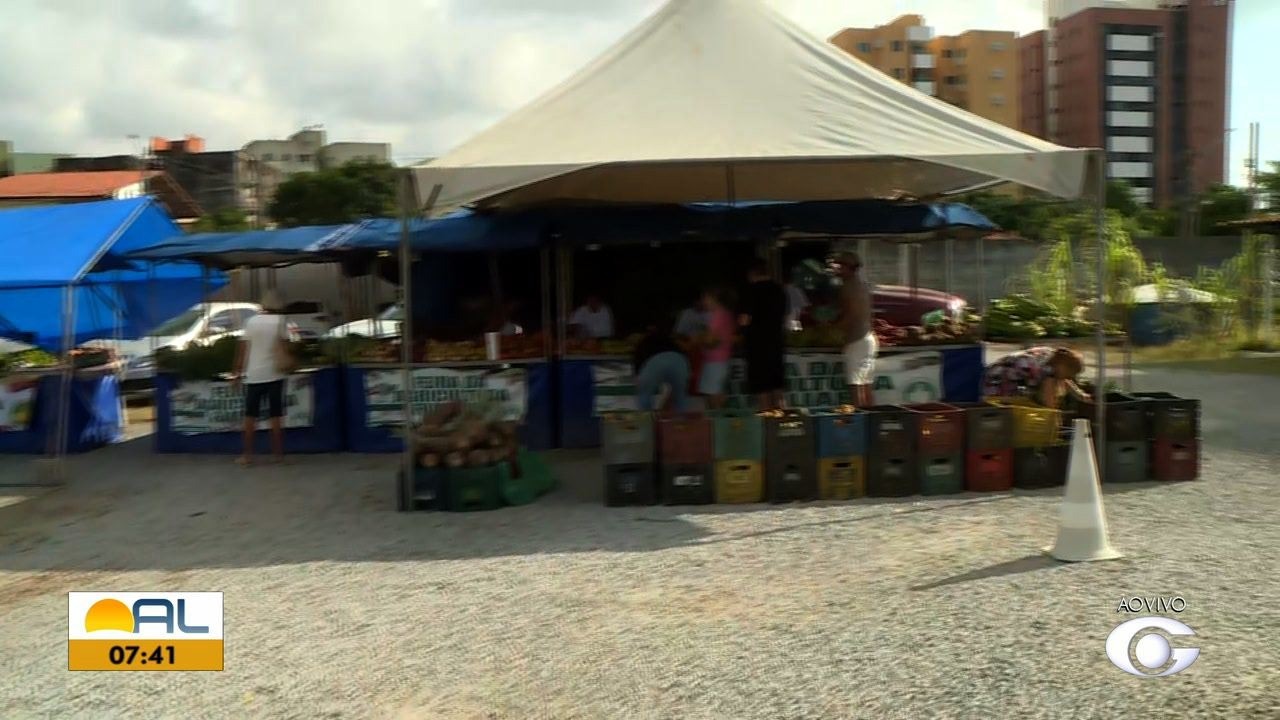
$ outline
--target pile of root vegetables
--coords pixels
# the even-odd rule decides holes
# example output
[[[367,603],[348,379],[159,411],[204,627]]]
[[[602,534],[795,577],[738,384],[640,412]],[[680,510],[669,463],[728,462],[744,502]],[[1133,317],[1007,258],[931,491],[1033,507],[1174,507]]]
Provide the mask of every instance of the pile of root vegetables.
[[[483,467],[501,462],[515,463],[519,453],[517,423],[494,418],[495,413],[485,407],[472,407],[456,401],[441,405],[427,413],[413,434],[415,453],[421,466],[431,468]]]

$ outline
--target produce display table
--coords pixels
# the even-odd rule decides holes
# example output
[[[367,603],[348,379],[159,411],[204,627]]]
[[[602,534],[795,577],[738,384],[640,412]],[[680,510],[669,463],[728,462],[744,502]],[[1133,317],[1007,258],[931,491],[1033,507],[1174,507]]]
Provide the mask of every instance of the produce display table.
[[[875,389],[877,402],[887,404],[927,402],[973,402],[979,400],[984,368],[984,346],[980,343],[957,345],[940,345],[880,348]],[[560,448],[596,448],[600,443],[599,412],[635,409],[635,387],[630,358],[619,356],[565,357],[559,364],[559,404]],[[787,355],[788,405],[792,407],[829,407],[849,402],[842,356],[837,349],[790,350]],[[730,368],[727,408],[748,407],[751,401],[745,391],[745,364],[736,358]]]
[[[243,386],[237,388],[227,381],[182,381],[174,374],[160,373],[155,380],[156,431],[155,450],[162,453],[199,453],[228,454],[242,452],[241,430],[244,412]],[[284,442],[286,453],[337,453],[344,450],[342,369],[335,367],[298,370],[287,379]],[[255,439],[255,452],[262,455],[270,452],[268,425],[264,418]]]
[[[507,419],[522,419],[520,440],[530,450],[544,450],[554,446],[552,376],[549,363],[541,358],[529,360],[448,362],[415,364],[412,368],[414,386],[413,415],[419,418],[432,406],[453,400],[473,401],[478,399],[505,404]],[[399,435],[403,419],[402,372],[399,366],[391,364],[359,364],[344,367],[345,402],[344,406],[347,449],[354,452],[371,453],[400,452],[404,446]]]
[[[58,369],[13,373],[0,381],[0,453],[38,454],[48,452],[50,439],[56,433],[58,420],[58,401],[61,391],[61,376]],[[67,435],[64,453],[81,453],[123,439],[123,408],[120,385],[113,365],[108,367],[77,370],[72,381]]]

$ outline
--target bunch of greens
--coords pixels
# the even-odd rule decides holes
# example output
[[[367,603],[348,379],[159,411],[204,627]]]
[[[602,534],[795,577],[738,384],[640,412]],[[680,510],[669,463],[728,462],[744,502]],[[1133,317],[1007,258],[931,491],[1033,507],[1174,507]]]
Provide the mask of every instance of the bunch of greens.
[[[1045,338],[1058,338],[1087,336],[1093,332],[1094,327],[1092,323],[1065,315],[1049,303],[1038,301],[1026,295],[1012,295],[992,302],[985,317],[986,334],[988,339],[998,340],[1021,341]]]
[[[175,374],[184,381],[218,380],[220,375],[233,372],[239,341],[237,337],[225,337],[209,345],[193,344],[183,350],[161,349],[156,352],[156,367],[159,372]]]

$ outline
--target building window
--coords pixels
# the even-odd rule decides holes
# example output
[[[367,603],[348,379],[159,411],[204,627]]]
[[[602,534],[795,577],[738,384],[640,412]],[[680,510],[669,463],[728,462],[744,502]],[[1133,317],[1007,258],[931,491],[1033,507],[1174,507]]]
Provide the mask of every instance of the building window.
[[[1152,164],[1148,162],[1111,162],[1108,166],[1108,176],[1112,178],[1150,178],[1152,175]]]
[[[1107,87],[1107,97],[1108,101],[1117,102],[1152,102],[1154,93],[1152,87],[1146,86],[1130,86],[1112,85]]]
[[[902,80],[905,74],[905,73],[903,68],[893,68],[893,76],[897,79]]]
[[[1118,60],[1110,60],[1107,65],[1107,73],[1112,76],[1133,77],[1152,77],[1152,63],[1148,61]]]
[[[990,77],[997,80],[1005,78],[1004,70],[1000,68],[995,68],[991,70]]]
[[[944,84],[951,86],[958,84],[958,80],[957,76],[953,75],[949,75],[944,77]]]
[[[1114,127],[1152,127],[1153,124],[1152,113],[1148,112],[1120,111],[1111,111],[1107,113],[1107,125]]]
[[[900,52],[903,48],[903,42],[895,40],[891,44],[891,50],[894,52]]]
[[[312,162],[313,156],[309,154],[300,154],[297,159],[301,162]]]
[[[915,54],[927,53],[927,49],[924,43],[917,42],[913,42],[911,45],[911,52]]]
[[[1005,43],[1001,41],[996,41],[991,43],[990,50],[994,52],[1001,52],[1005,50]]]
[[[1110,136],[1108,139],[1108,145],[1107,149],[1111,152],[1122,153],[1151,153],[1153,145],[1152,138],[1145,136]]]
[[[292,160],[292,154],[288,153],[285,153],[281,155],[281,160],[287,162]]]
[[[1110,34],[1107,39],[1107,49],[1113,51],[1125,51],[1136,52],[1151,51],[1153,48],[1153,38],[1149,35]]]
[[[1005,105],[1005,99],[1003,95],[998,94],[990,96],[990,104],[997,107]]]
[[[857,44],[857,51],[863,53],[871,53],[871,44],[867,42],[861,42]]]
[[[264,153],[262,156],[262,160],[268,162],[273,161],[274,157],[273,153]]]

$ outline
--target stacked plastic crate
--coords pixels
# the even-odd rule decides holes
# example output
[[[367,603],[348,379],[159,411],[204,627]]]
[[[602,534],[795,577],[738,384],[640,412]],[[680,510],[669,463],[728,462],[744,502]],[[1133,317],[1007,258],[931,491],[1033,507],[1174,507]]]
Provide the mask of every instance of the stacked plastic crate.
[[[1105,396],[1105,448],[1098,447],[1099,434],[1096,427],[1097,405],[1091,401],[1083,401],[1078,405],[1077,417],[1088,419],[1091,424],[1096,453],[1105,459],[1102,481],[1109,483],[1141,482],[1149,479],[1148,457],[1147,400],[1112,391]]]
[[[818,478],[818,496],[825,500],[843,500],[866,496],[867,414],[862,412],[849,413],[832,410],[819,410],[814,413],[813,420],[817,432]]]
[[[605,504],[610,506],[651,505],[657,502],[654,428],[652,415],[644,412],[608,412],[601,415],[602,455],[604,466],[604,488]]]
[[[817,480],[816,439],[812,419],[804,410],[786,410],[779,416],[764,416],[766,496],[770,502],[779,503],[815,500],[818,494]]]
[[[764,502],[764,463],[763,420],[752,411],[720,411],[713,413],[715,465],[714,474],[715,502],[731,504]]]
[[[919,494],[920,486],[917,470],[914,423],[910,412],[900,406],[888,405],[878,405],[866,408],[868,445],[867,488],[868,495],[874,497],[901,497]]]
[[[961,493],[964,487],[965,451],[965,433],[964,412],[955,406],[937,403],[906,405],[913,421],[918,459],[918,471],[921,495],[940,495]]]
[[[1044,407],[1024,398],[997,398],[992,402],[1008,408],[1012,415],[1013,431],[1013,443],[1014,487],[1024,489],[1043,488],[1064,485],[1070,453],[1069,430],[1062,428],[1062,413],[1058,410]]]
[[[1200,444],[1200,404],[1198,400],[1182,398],[1167,392],[1135,393],[1135,397],[1146,402],[1150,443],[1151,477],[1156,480],[1169,481],[1193,480],[1199,476]]]
[[[1009,491],[1013,486],[1013,414],[1009,408],[986,402],[960,404],[966,415],[966,433],[967,441],[965,479],[965,489],[972,492],[990,492]]]
[[[712,419],[706,415],[694,413],[662,415],[657,422],[662,501],[669,505],[694,505],[714,503],[713,467],[714,461],[714,436]]]

